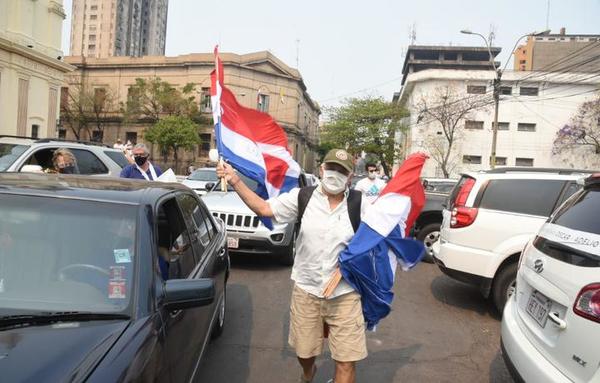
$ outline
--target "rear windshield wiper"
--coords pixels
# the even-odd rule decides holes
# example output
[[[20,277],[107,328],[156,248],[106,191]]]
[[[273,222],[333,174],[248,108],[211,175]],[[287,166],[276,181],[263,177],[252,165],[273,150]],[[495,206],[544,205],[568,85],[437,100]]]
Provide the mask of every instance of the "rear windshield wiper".
[[[2,327],[18,325],[38,325],[59,322],[90,321],[95,320],[122,320],[131,319],[128,315],[116,313],[105,313],[76,311],[66,311],[64,312],[46,312],[27,314],[0,316],[0,326]]]

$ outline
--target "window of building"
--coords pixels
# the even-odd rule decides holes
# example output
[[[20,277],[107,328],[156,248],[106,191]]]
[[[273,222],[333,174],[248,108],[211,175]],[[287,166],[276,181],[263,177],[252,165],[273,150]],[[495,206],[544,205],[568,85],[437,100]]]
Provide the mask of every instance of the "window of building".
[[[96,5],[91,5],[90,8],[90,10],[94,11],[98,9],[98,6]]]
[[[518,123],[517,131],[530,132],[535,132],[536,130],[536,124],[534,123]]]
[[[269,95],[261,94],[259,94],[258,97],[257,109],[262,112],[268,113],[269,107]]]
[[[66,129],[59,129],[58,132],[58,138],[62,140],[65,140],[66,138]]]
[[[211,144],[212,138],[210,133],[206,134],[204,133],[199,135],[200,137],[200,141],[199,150],[198,152],[199,156],[208,156],[208,152],[209,152],[211,148]]]
[[[95,44],[91,44],[89,45],[88,46],[88,50],[91,51],[95,51],[96,46]]]
[[[91,15],[90,16],[90,20],[97,20],[97,15],[93,14]]]
[[[534,165],[534,159],[532,158],[521,158],[517,157],[515,160],[515,166],[533,167]]]
[[[89,39],[90,42],[95,42],[96,40],[96,35],[89,35],[88,39]]]
[[[137,142],[137,132],[126,132],[125,142],[127,143],[128,141],[135,145]]]
[[[104,88],[95,88],[94,91],[94,102],[96,105],[100,105],[103,104],[106,98],[106,89]]]
[[[511,95],[512,93],[512,87],[508,86],[502,86],[500,89],[500,94],[505,95]]]
[[[467,88],[467,93],[470,94],[485,94],[486,92],[486,86],[484,85],[468,85]]]
[[[61,87],[61,94],[60,98],[61,108],[64,108],[68,106],[69,102],[69,88],[67,87]]]
[[[538,90],[540,90],[536,87],[521,87],[520,90],[520,95],[525,96],[538,96]]]
[[[499,121],[497,130],[509,130],[509,127],[510,123],[508,122],[500,122]],[[494,124],[494,122],[493,121],[492,124],[492,128]]]
[[[96,25],[89,25],[89,31],[91,32],[95,32],[97,28]]]
[[[465,129],[473,129],[482,130],[484,126],[484,122],[483,121],[467,120],[465,122]]]
[[[93,142],[103,142],[103,131],[99,130],[96,130],[92,131],[92,136],[91,138]]]
[[[31,127],[31,137],[34,138],[38,138],[39,136],[39,125],[35,124],[34,123]]]
[[[524,59],[523,59],[518,62],[521,64],[526,64],[526,60]]]
[[[210,88],[204,86],[201,90],[202,94],[201,99],[201,111],[206,113],[210,113],[211,111],[211,101]]]
[[[481,156],[471,155],[463,155],[463,163],[466,164],[481,164],[482,162],[482,158]]]
[[[496,161],[495,165],[500,166],[506,166],[507,162],[507,157],[502,157],[496,156]],[[491,155],[490,157],[490,165],[491,163]]]

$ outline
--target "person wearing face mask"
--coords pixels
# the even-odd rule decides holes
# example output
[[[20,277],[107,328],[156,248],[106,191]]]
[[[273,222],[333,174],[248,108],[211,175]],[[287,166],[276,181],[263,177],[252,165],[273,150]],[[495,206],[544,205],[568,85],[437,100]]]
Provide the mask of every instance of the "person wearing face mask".
[[[66,174],[79,174],[79,172],[75,156],[67,148],[61,148],[54,151],[52,158],[53,168],[47,172],[53,173]]]
[[[279,223],[286,222],[299,225],[296,247],[296,254],[290,278],[294,281],[290,307],[290,321],[288,342],[295,350],[302,369],[300,382],[312,382],[316,371],[315,359],[322,353],[324,338],[327,336],[332,357],[335,362],[335,383],[350,383],[355,381],[355,363],[367,357],[365,329],[360,296],[349,284],[342,280],[329,296],[325,297],[325,291],[331,278],[338,268],[338,256],[352,238],[368,203],[362,198],[360,192],[348,189],[354,166],[352,157],[343,149],[333,149],[326,155],[320,168],[321,184],[315,187],[296,188],[266,201],[249,189],[229,164],[218,164],[217,176],[224,178],[235,190],[248,207],[259,216],[272,218]]]
[[[361,180],[356,184],[355,189],[363,193],[363,196],[371,203],[375,201],[379,195],[381,191],[386,185],[385,181],[378,177],[378,172],[377,165],[369,162],[366,166],[367,173],[367,177]]]
[[[123,168],[120,174],[120,178],[141,179],[149,181],[155,180],[162,174],[162,170],[157,165],[153,165],[149,160],[149,151],[146,145],[142,143],[137,143],[134,147],[132,151],[134,163],[128,165]]]

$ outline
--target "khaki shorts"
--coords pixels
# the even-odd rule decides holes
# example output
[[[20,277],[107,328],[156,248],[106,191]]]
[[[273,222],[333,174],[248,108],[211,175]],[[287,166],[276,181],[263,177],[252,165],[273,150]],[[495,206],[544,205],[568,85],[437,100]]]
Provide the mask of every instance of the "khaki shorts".
[[[309,358],[320,355],[323,349],[323,327],[326,322],[329,327],[329,346],[333,359],[340,362],[349,362],[361,360],[367,357],[365,325],[359,293],[353,292],[328,300],[314,296],[295,286],[294,287],[291,300],[290,317],[289,345],[295,348],[297,356],[301,358]]]

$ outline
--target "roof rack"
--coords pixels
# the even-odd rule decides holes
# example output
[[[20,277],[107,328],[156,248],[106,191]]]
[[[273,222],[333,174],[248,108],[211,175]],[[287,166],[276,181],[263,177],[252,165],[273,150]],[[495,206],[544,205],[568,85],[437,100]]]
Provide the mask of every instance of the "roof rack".
[[[8,135],[0,135],[0,138],[15,138],[32,140],[36,143],[60,142],[72,143],[76,143],[88,145],[99,146],[111,148],[111,146],[103,143],[91,141],[77,140],[69,140],[57,138],[45,138],[41,139],[37,138],[24,136]]]
[[[500,174],[516,172],[541,173],[554,173],[562,175],[580,174],[581,173],[586,174],[590,174],[598,171],[592,170],[575,169],[557,168],[546,168],[524,167],[503,167],[499,168],[481,171],[489,174]]]

